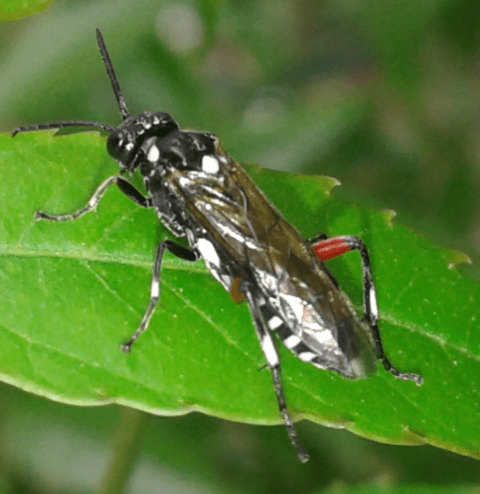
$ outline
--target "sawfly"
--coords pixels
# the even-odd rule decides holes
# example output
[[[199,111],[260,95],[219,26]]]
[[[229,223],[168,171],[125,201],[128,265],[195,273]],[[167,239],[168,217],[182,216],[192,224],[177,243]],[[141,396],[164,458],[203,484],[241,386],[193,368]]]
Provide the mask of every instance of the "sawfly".
[[[146,111],[136,116],[129,114],[101,33],[97,28],[97,42],[124,122],[117,127],[90,121],[55,122],[19,127],[12,132],[12,137],[21,132],[67,127],[90,127],[108,133],[107,152],[119,164],[119,174],[110,177],[100,184],[84,208],[70,214],[54,215],[39,211],[34,214],[37,220],[65,221],[75,219],[95,209],[107,189],[114,184],[129,198],[141,207],[155,210],[159,219],[175,237],[186,237],[189,247],[184,246],[170,239],[163,239],[156,248],[149,305],[137,329],[121,349],[128,353],[136,340],[147,328],[160,296],[160,270],[165,251],[187,261],[203,260],[213,276],[232,296],[236,303],[245,300],[249,307],[264,356],[272,375],[276,399],[290,438],[302,462],[308,461],[308,455],[299,441],[287,408],[281,381],[279,356],[274,343],[275,336],[301,360],[321,369],[333,371],[347,378],[358,378],[368,376],[375,371],[377,359],[396,377],[422,384],[420,375],[398,371],[385,356],[377,324],[378,314],[375,289],[368,252],[362,241],[356,236],[327,237],[322,234],[309,240],[304,239],[294,227],[288,223],[248,176],[242,167],[222,149],[217,137],[210,133],[181,130],[176,122],[168,113]],[[322,262],[351,250],[359,250],[363,269],[364,317],[360,320],[351,302]],[[142,175],[147,195],[140,192],[125,176],[132,176],[137,172]]]

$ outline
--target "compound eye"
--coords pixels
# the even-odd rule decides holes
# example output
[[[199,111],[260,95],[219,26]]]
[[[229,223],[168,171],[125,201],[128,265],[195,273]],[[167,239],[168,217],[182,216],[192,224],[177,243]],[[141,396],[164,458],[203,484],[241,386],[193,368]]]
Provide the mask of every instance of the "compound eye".
[[[109,136],[107,140],[107,151],[111,157],[120,162],[123,155],[123,137],[120,131],[113,131]]]
[[[119,163],[126,168],[130,168],[135,153],[134,136],[130,133],[123,130],[118,130],[111,133],[107,140],[107,152]]]
[[[212,175],[216,175],[219,171],[220,167],[218,159],[214,156],[208,155],[204,155],[202,159],[201,165],[204,172]]]

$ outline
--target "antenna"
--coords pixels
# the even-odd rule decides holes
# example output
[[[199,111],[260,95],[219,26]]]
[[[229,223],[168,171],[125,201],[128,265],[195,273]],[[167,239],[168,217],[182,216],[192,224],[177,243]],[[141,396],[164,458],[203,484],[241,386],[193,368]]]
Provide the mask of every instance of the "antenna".
[[[91,121],[68,121],[66,122],[54,122],[39,124],[32,124],[25,126],[21,126],[14,129],[11,133],[11,137],[15,137],[18,133],[23,132],[28,132],[32,131],[52,129],[54,128],[58,129],[66,127],[71,127],[84,126],[95,127],[104,130],[109,133],[113,132],[117,127]]]
[[[92,127],[104,130],[109,133],[112,133],[117,127],[92,121],[87,121],[79,120],[77,121],[72,121],[54,122],[39,124],[34,124],[17,127],[11,132],[11,136],[14,137],[21,132],[26,132],[51,129],[59,129],[67,127]],[[108,74],[123,120],[129,117],[129,114],[116,76],[113,67],[112,63],[107,50],[101,33],[99,29],[96,29],[96,33],[98,46]]]
[[[129,117],[129,113],[126,107],[125,101],[122,93],[109,55],[102,35],[99,29],[97,27],[96,32],[97,41],[100,52],[105,65],[106,70],[112,86],[119,108],[123,120],[125,120]]]

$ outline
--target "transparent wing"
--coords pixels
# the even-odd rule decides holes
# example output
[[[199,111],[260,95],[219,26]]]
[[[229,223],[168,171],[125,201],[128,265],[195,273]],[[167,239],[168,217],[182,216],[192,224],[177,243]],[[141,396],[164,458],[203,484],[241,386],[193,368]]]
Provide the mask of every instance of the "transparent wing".
[[[348,377],[361,377],[374,371],[376,360],[372,335],[368,326],[360,322],[348,298],[335,284],[308,244],[268,201],[240,166],[220,150],[217,158],[220,165],[218,172],[211,173],[195,170],[172,170],[165,178],[173,188],[175,193],[182,198],[188,210],[210,234],[216,243],[238,266],[240,276],[261,292],[275,314],[282,319],[288,331],[281,334],[284,344],[289,334],[295,335],[312,353],[312,362],[319,367],[336,371]],[[272,322],[269,329],[276,330]]]

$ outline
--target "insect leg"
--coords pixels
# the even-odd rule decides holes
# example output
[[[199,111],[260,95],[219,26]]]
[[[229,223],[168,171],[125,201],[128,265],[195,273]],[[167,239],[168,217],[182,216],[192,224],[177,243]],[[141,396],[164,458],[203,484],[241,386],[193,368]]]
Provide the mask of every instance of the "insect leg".
[[[291,442],[297,451],[298,457],[303,464],[309,460],[309,456],[300,442],[296,432],[291,418],[288,412],[282,386],[280,374],[280,360],[271,335],[263,319],[260,309],[264,302],[256,298],[248,289],[243,292],[249,304],[258,336],[260,341],[261,347],[267,362],[267,366],[271,369],[275,393],[278,405]]]
[[[325,232],[320,232],[322,233],[319,233],[313,237],[308,238],[307,241],[309,244],[313,244],[327,239],[328,237]]]
[[[363,269],[363,294],[364,316],[366,321],[372,330],[376,348],[377,357],[382,363],[385,369],[396,377],[405,380],[413,380],[417,385],[421,385],[423,381],[422,377],[413,373],[404,373],[397,370],[388,359],[385,354],[377,324],[378,320],[378,311],[376,291],[373,279],[369,254],[367,249],[362,240],[355,236],[342,236],[327,238],[321,234],[313,239],[324,239],[312,245],[313,250],[318,257],[323,260],[327,260],[345,253],[352,250],[358,250],[361,256]]]
[[[138,205],[145,208],[149,208],[153,207],[152,201],[150,197],[146,197],[127,180],[119,176],[117,176],[116,184],[120,190],[124,194]]]
[[[60,215],[53,215],[40,211],[35,212],[34,218],[37,220],[45,219],[53,221],[61,221],[74,220],[88,212],[95,210],[99,202],[107,190],[109,186],[115,183],[122,192],[139,205],[147,208],[152,207],[151,199],[142,195],[137,189],[126,180],[118,175],[115,175],[108,178],[97,188],[92,196],[84,207],[72,213]]]
[[[133,344],[147,328],[154,311],[155,307],[159,300],[160,296],[160,272],[163,255],[166,249],[176,256],[182,259],[193,262],[198,260],[199,256],[197,252],[181,245],[169,239],[166,239],[159,243],[156,252],[153,269],[153,273],[151,287],[150,303],[144,315],[138,328],[128,341],[120,346],[121,350],[126,353],[129,353]]]

